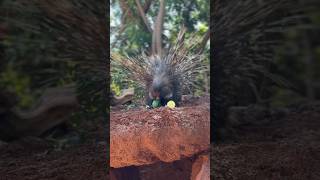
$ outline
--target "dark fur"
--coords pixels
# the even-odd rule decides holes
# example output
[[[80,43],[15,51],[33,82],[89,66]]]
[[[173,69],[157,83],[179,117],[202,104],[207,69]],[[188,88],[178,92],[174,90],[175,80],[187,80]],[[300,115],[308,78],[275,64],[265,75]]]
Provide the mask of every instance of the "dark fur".
[[[181,99],[181,86],[180,79],[181,81],[180,75],[176,74],[174,70],[171,66],[170,64],[163,60],[157,59],[153,61],[152,66],[152,80],[149,82],[147,82],[147,88],[146,97],[147,105],[152,106],[152,102],[156,99],[156,94],[159,94],[160,102],[162,106],[166,105],[168,101],[173,100],[176,104],[176,106],[179,106]]]

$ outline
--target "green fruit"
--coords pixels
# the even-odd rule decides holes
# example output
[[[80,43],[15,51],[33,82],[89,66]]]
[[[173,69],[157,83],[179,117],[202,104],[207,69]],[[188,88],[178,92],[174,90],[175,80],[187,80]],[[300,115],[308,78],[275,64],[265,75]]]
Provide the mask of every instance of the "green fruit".
[[[160,106],[160,100],[153,100],[152,105],[153,108],[156,108]]]

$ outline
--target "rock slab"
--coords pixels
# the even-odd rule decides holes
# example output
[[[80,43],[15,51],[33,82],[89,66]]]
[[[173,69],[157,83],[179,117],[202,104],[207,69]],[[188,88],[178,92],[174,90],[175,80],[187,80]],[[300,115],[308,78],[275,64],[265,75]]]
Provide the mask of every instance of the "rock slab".
[[[117,168],[131,166],[149,165],[159,161],[166,162],[172,162],[187,157],[191,157],[197,154],[208,150],[210,145],[210,114],[209,107],[199,106],[189,107],[171,109],[164,107],[152,110],[146,110],[117,112],[111,113],[110,134],[110,167]]]

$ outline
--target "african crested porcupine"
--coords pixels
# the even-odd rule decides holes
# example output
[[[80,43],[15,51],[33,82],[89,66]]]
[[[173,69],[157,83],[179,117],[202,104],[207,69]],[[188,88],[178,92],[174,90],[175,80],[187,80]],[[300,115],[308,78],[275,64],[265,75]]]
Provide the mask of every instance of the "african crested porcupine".
[[[115,62],[120,64],[120,67],[128,73],[130,78],[145,88],[146,92],[145,96],[147,105],[151,106],[153,100],[158,99],[163,107],[170,100],[172,100],[179,106],[181,99],[182,93],[189,90],[191,93],[191,87],[197,84],[197,80],[196,78],[198,74],[207,70],[207,68],[203,62],[202,54],[196,53],[191,55],[190,51],[192,51],[199,42],[195,38],[188,40],[184,40],[185,29],[183,28],[180,32],[176,43],[166,54],[161,56],[155,55],[150,56],[144,55],[132,58],[130,57],[123,57],[117,54],[112,54],[112,58]]]
[[[166,63],[165,61],[158,57],[154,57],[154,58],[151,62],[151,67],[153,74],[152,82],[146,82],[148,83],[147,90],[148,94],[147,95],[147,103],[151,108],[152,102],[155,99],[159,99],[162,106],[166,105],[169,100],[174,100],[179,106],[178,102],[179,103],[181,99],[181,85],[180,83],[181,79],[180,74],[175,73],[173,68],[170,63]]]
[[[197,84],[196,77],[199,73],[203,73],[209,69],[203,62],[203,58],[202,51],[209,37],[209,32],[200,42],[200,38],[195,36],[193,33],[189,39],[185,39],[186,28],[182,27],[178,35],[174,44],[167,50],[163,50],[161,41],[163,21],[164,11],[164,0],[160,0],[160,8],[152,35],[152,51],[149,56],[145,54],[135,57],[123,57],[118,54],[112,53],[111,58],[116,65],[120,65],[120,67],[128,73],[128,77],[142,86],[145,87],[145,92],[146,104],[151,107],[153,100],[160,100],[160,105],[165,106],[169,100],[173,100],[178,107],[180,105],[181,97],[183,92],[187,91],[191,92],[191,88]],[[202,44],[202,47],[198,47]]]

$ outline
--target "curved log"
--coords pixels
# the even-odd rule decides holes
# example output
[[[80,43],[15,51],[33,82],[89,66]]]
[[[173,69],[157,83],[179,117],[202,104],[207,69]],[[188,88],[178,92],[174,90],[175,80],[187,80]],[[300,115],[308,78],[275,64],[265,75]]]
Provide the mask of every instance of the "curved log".
[[[110,101],[111,101],[110,103],[112,106],[121,105],[126,103],[132,100],[134,96],[134,89],[132,88],[127,89],[123,90],[120,96],[115,96],[112,92],[111,94]]]
[[[0,127],[0,139],[5,140],[10,140],[21,137],[26,136],[38,136],[42,134],[46,131],[58,125],[67,120],[73,111],[78,107],[78,103],[74,87],[71,86],[67,87],[63,87],[53,88],[47,89],[34,105],[30,109],[26,110],[22,110],[18,108],[14,107],[1,114]]]

